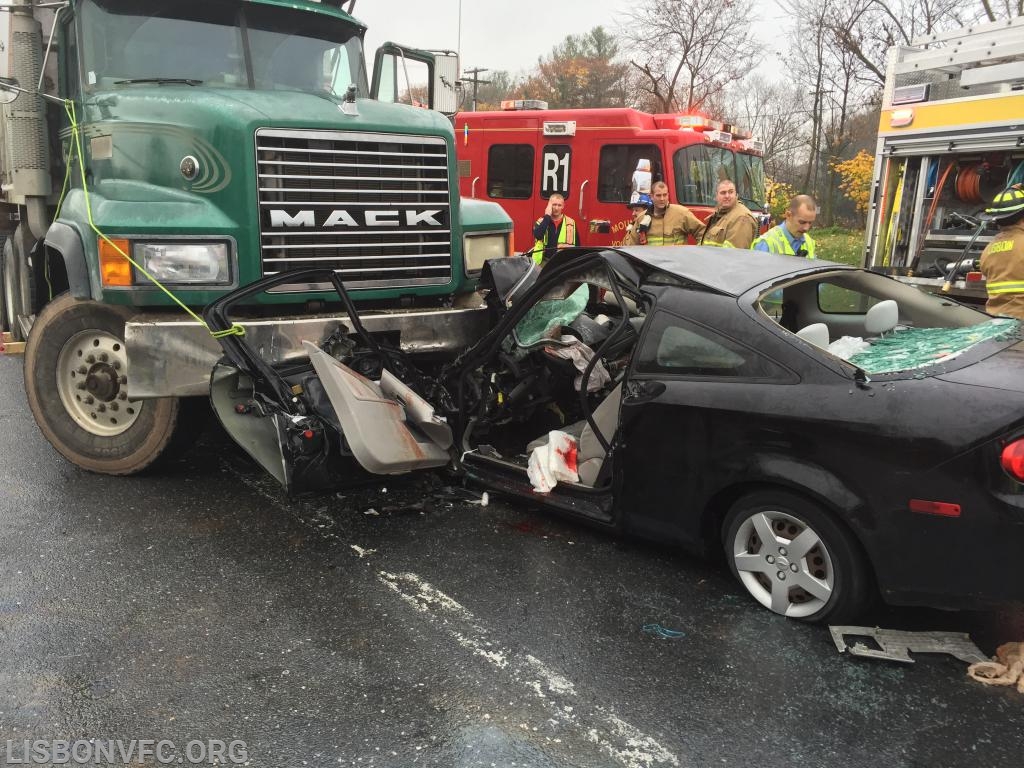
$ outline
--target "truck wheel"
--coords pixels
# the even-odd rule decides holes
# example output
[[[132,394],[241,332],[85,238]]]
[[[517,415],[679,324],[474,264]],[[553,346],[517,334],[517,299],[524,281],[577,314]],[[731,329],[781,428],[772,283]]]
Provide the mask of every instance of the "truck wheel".
[[[13,341],[24,341],[20,325],[17,321],[17,316],[22,313],[22,307],[20,286],[15,283],[15,277],[17,273],[15,266],[15,253],[13,245],[13,238],[7,238],[3,245],[2,263],[2,297],[0,301],[3,311],[3,329],[11,332]]]
[[[4,280],[4,276],[5,272],[4,268],[5,254],[8,238],[4,235],[0,235],[0,331],[8,331],[8,323],[6,313],[6,300],[5,296],[6,292]]]
[[[117,307],[76,299],[66,292],[46,306],[36,320],[25,349],[25,384],[29,406],[40,429],[55,449],[71,462],[87,470],[112,475],[137,474],[155,462],[171,443],[181,414],[179,398],[132,400],[127,389],[128,374],[124,335],[126,311]]]

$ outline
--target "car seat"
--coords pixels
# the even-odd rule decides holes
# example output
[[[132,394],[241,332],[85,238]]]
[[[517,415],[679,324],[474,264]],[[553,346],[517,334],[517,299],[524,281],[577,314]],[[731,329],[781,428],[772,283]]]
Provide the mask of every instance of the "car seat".
[[[893,330],[898,323],[899,313],[898,303],[894,300],[883,300],[869,308],[865,316],[865,336],[879,336]]]
[[[812,344],[821,348],[828,348],[830,336],[827,324],[818,322],[804,327],[797,331],[796,335],[802,339]]]
[[[595,486],[606,455],[606,451],[589,423],[585,423],[579,439],[577,455],[577,465],[580,482],[589,486]],[[592,413],[592,418],[606,441],[611,442],[618,426],[622,389],[621,382],[611,391]]]

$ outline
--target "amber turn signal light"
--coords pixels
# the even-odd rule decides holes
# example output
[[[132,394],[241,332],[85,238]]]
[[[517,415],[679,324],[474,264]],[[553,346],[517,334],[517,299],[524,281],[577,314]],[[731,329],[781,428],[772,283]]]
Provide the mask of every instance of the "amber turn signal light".
[[[101,281],[104,286],[115,286],[120,287],[132,285],[132,267],[127,257],[129,253],[130,243],[128,239],[114,238],[107,239],[101,237],[98,241],[99,260]]]

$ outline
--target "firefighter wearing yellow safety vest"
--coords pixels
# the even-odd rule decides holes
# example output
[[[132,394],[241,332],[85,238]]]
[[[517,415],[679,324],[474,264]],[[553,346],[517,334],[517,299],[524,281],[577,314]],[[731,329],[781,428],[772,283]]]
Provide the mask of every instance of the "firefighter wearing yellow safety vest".
[[[718,184],[716,194],[717,207],[714,213],[707,219],[705,232],[699,244],[730,248],[749,249],[757,234],[757,222],[750,210],[738,199],[735,183],[729,179],[721,179]]]
[[[555,255],[558,249],[579,245],[579,235],[575,220],[564,214],[565,201],[563,195],[555,193],[550,196],[543,216],[536,221],[533,230],[535,241],[533,252],[533,258],[536,264],[542,264]]]
[[[1014,185],[997,194],[985,212],[985,218],[997,223],[999,232],[981,254],[980,269],[985,277],[988,296],[986,311],[995,315],[1006,315],[1024,320],[1024,189],[1019,185]]]
[[[797,195],[792,198],[783,222],[756,239],[751,247],[755,250],[785,255],[802,256],[811,259],[815,259],[815,242],[808,233],[816,220],[817,206],[816,201],[809,195]]]
[[[698,243],[705,232],[704,224],[685,206],[669,203],[669,192],[667,184],[663,182],[655,182],[652,187],[653,208],[651,212],[651,223],[646,235],[647,245],[678,245],[687,243],[687,236],[692,236]],[[623,242],[627,245],[640,245],[639,233],[635,229],[627,232]]]

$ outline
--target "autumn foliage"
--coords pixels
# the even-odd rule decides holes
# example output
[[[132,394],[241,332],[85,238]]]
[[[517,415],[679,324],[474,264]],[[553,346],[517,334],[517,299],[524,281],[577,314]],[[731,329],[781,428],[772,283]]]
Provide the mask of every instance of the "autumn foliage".
[[[862,150],[857,155],[846,161],[831,163],[831,167],[840,175],[841,180],[840,187],[846,197],[855,203],[857,213],[867,214],[874,161],[873,156]]]

